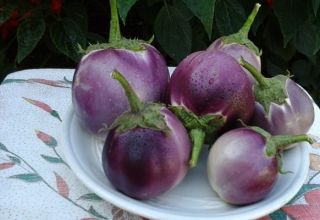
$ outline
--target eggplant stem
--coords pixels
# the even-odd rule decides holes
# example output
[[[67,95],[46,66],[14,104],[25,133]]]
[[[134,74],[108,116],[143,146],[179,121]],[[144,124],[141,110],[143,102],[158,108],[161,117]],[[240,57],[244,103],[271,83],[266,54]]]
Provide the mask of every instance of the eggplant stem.
[[[248,34],[252,25],[259,10],[259,8],[262,6],[258,3],[257,2],[254,6],[254,7],[252,11],[242,27],[241,28],[238,33],[242,35],[242,36],[247,38],[248,36]]]
[[[278,152],[282,150],[285,150],[288,145],[296,143],[305,141],[311,144],[312,144],[316,141],[313,138],[308,135],[304,134],[300,134],[302,135],[277,135],[272,137],[272,141],[276,144]]]
[[[117,0],[109,0],[111,13],[110,27],[109,34],[109,43],[111,42],[115,42],[121,40],[122,37],[121,36],[119,21],[117,6]]]
[[[269,82],[267,78],[263,76],[261,72],[259,72],[256,68],[241,57],[240,61],[239,62],[241,66],[242,66],[249,71],[249,73],[253,76],[260,86],[264,87],[268,87],[269,86]]]
[[[124,90],[127,97],[128,101],[130,105],[131,112],[136,113],[140,112],[142,109],[144,105],[136,94],[132,88],[129,83],[121,73],[116,70],[114,70],[111,75],[113,79],[117,80],[121,85]]]
[[[190,169],[196,166],[199,158],[203,143],[204,143],[205,137],[205,132],[201,129],[195,128],[197,129],[191,129],[190,134],[191,139],[193,144],[191,158],[189,162]]]

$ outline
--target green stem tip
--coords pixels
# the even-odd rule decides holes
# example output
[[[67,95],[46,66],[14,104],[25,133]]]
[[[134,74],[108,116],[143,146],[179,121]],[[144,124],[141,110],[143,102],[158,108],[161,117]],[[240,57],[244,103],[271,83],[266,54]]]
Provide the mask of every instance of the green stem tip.
[[[199,158],[203,143],[204,143],[205,137],[205,133],[203,130],[199,129],[193,129],[190,131],[190,135],[192,142],[193,146],[192,147],[192,151],[191,158],[189,162],[190,169],[196,166]]]
[[[269,83],[267,78],[263,76],[261,72],[259,72],[256,68],[241,57],[239,64],[249,71],[249,73],[253,76],[260,86],[265,87],[269,86]]]
[[[254,6],[254,7],[251,13],[247,19],[244,24],[241,28],[238,33],[245,37],[248,37],[248,34],[252,25],[259,10],[261,6],[259,3],[256,3]]]
[[[143,106],[143,104],[132,88],[129,83],[121,73],[116,70],[114,70],[111,75],[111,77],[119,82],[124,90],[126,95],[127,96],[131,111],[131,112],[136,113],[142,110]]]
[[[119,21],[117,6],[117,0],[109,0],[110,5],[111,17],[110,23],[109,38],[109,43],[110,43],[121,40],[122,36],[121,35]]]

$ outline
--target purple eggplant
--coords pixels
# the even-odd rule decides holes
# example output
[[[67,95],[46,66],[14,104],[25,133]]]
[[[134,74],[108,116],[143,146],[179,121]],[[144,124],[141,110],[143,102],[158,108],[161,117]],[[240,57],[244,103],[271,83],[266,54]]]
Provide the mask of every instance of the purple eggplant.
[[[109,76],[115,68],[122,73],[129,81],[141,100],[159,102],[163,100],[169,83],[169,72],[165,60],[156,48],[145,42],[138,40],[131,40],[121,37],[116,4],[116,0],[110,0],[112,18],[110,25],[110,35],[108,44],[91,45],[86,51],[87,53],[80,61],[76,69],[73,81],[72,90],[72,101],[75,112],[82,125],[94,133],[98,133],[107,129],[118,116],[129,108],[127,99],[121,87],[113,80]]]
[[[191,168],[196,165],[202,145],[206,137],[211,137],[222,129],[230,125],[238,119],[240,119],[246,122],[250,120],[254,109],[254,99],[252,85],[248,76],[234,58],[220,51],[201,51],[193,53],[184,59],[177,67],[173,73],[169,87],[169,96],[172,110],[184,124],[189,131],[193,143],[192,156],[190,163]]]
[[[254,114],[252,118],[252,124],[260,127],[275,135],[292,135],[296,134],[307,133],[313,123],[315,117],[314,112],[313,102],[309,95],[301,87],[288,77],[284,75],[278,75],[271,78],[265,78],[254,66],[242,59],[239,63],[244,67],[253,75],[257,82],[254,86],[255,99],[256,101]]]
[[[219,50],[228,54],[235,58],[236,60],[240,61],[241,56],[242,57],[253,66],[260,71],[261,69],[261,61],[260,59],[261,53],[257,47],[255,46],[253,42],[248,39],[248,34],[252,24],[258,12],[261,5],[256,3],[253,10],[246,21],[241,29],[236,33],[232,34],[228,36],[224,36],[217,39],[211,44],[207,50],[212,51]],[[252,82],[254,80],[249,73]]]
[[[124,77],[115,70],[112,75],[122,86],[126,93],[129,101],[131,110],[124,113],[114,121],[109,132],[103,148],[102,157],[104,171],[109,180],[115,188],[127,195],[136,199],[148,199],[159,195],[171,189],[181,182],[188,170],[188,162],[191,150],[191,143],[187,131],[177,117],[162,104],[150,103],[143,103],[139,99]]]
[[[245,128],[240,128],[229,131],[218,138],[211,148],[208,157],[207,169],[209,182],[214,191],[215,190],[221,199],[228,203],[236,205],[243,205],[253,203],[263,199],[271,190],[278,177],[278,173],[286,173],[281,170],[282,160],[282,152],[286,146],[295,143],[305,141],[311,143],[315,142],[312,138],[306,135],[282,136],[274,136],[262,129],[257,127],[249,127]]]

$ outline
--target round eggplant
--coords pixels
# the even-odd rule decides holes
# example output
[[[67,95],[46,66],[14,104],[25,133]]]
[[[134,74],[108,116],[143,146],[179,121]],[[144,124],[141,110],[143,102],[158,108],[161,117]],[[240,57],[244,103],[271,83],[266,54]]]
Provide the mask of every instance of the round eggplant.
[[[114,187],[125,194],[136,199],[149,199],[159,195],[171,189],[181,182],[188,170],[188,164],[191,148],[191,143],[187,131],[175,115],[164,106],[160,104],[141,102],[123,76],[119,72],[114,72],[113,77],[119,81],[125,90],[129,100],[131,110],[124,113],[115,120],[105,142],[102,155],[103,167],[106,175]]]
[[[209,182],[214,191],[218,194],[221,199],[228,203],[236,205],[244,205],[256,202],[262,199],[272,190],[273,186],[277,179],[279,171],[285,173],[281,169],[282,162],[281,159],[281,153],[287,145],[299,142],[306,141],[313,144],[313,139],[306,135],[284,136],[272,136],[265,131],[257,127],[249,127],[247,128],[240,128],[229,131],[218,138],[211,148],[208,157],[207,169]]]

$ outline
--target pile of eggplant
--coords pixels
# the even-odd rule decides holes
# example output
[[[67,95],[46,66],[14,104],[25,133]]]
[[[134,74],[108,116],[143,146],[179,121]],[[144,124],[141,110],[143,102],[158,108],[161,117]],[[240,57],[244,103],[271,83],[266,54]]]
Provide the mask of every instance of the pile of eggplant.
[[[111,17],[109,43],[89,46],[75,71],[72,88],[72,101],[75,113],[82,126],[93,134],[106,134],[102,156],[103,168],[109,181],[116,189],[133,198],[141,200],[152,198],[168,191],[178,185],[183,179],[190,169],[196,166],[203,146],[209,146],[208,151],[207,173],[209,182],[213,190],[227,203],[238,205],[249,204],[263,199],[271,190],[279,174],[287,173],[281,168],[283,152],[295,143],[305,141],[312,143],[313,139],[306,134],[314,120],[313,102],[308,94],[288,76],[282,74],[268,79],[261,72],[260,51],[248,38],[248,33],[260,6],[256,4],[252,12],[243,26],[237,33],[217,39],[205,50],[192,53],[180,62],[170,78],[165,60],[158,50],[149,43],[141,40],[130,40],[121,36],[117,11],[116,0],[110,0],[112,19]]]

